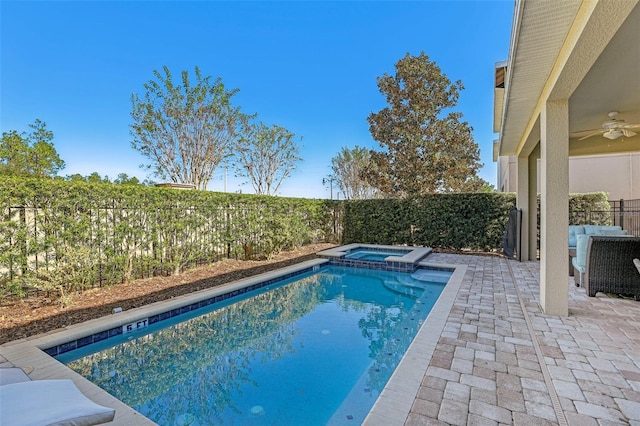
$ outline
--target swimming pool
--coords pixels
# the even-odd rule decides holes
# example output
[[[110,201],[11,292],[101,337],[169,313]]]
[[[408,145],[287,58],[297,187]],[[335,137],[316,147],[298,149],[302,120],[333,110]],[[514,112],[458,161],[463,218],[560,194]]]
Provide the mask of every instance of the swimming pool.
[[[367,414],[444,287],[442,276],[430,282],[430,271],[422,269],[412,278],[410,274],[330,266],[270,286],[128,334],[61,355],[58,359],[159,424],[360,424]]]

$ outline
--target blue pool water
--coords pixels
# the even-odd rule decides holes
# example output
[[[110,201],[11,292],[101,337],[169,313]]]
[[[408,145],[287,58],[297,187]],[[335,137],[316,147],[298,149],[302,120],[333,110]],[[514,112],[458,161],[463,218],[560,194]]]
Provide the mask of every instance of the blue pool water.
[[[434,271],[434,281],[429,270],[420,269],[413,274],[329,266],[229,300],[135,332],[58,356],[59,360],[160,425],[199,425],[222,424],[258,425],[270,424],[287,425],[361,424],[443,289],[447,278],[442,271]]]
[[[361,249],[345,255],[346,260],[347,259],[373,261],[384,262],[387,257],[392,256],[401,257],[407,254],[409,251],[372,251]]]

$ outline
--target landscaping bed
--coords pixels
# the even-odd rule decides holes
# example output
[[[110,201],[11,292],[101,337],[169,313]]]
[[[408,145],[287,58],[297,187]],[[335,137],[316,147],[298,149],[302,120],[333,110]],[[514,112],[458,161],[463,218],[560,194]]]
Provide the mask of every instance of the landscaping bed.
[[[259,261],[225,260],[178,275],[143,279],[112,286],[97,288],[74,294],[71,303],[64,308],[58,300],[50,298],[44,292],[40,296],[23,299],[4,299],[0,304],[0,344],[36,335],[110,314],[114,308],[119,307],[126,310],[200,290],[216,286],[311,259],[316,257],[315,253],[336,246],[332,244],[312,244],[293,251],[283,252],[269,260]]]

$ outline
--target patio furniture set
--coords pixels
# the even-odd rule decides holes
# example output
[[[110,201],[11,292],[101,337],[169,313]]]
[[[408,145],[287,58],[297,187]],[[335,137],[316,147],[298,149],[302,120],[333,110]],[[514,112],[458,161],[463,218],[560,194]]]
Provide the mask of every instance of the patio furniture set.
[[[569,239],[570,273],[574,278],[575,286],[583,286],[589,296],[594,297],[599,292],[630,296],[640,301],[640,270],[636,261],[640,256],[640,238],[629,235],[618,226],[579,225],[581,226],[569,226]]]

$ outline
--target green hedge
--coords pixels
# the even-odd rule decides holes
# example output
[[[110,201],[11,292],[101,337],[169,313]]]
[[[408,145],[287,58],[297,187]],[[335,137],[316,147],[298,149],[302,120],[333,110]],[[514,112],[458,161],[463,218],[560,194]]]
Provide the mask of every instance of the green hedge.
[[[586,224],[603,225],[612,225],[611,209],[606,192],[595,192],[582,194],[574,193],[570,194],[569,199],[569,223],[572,225],[582,225]]]
[[[344,244],[354,242],[380,244],[397,244],[420,245],[451,249],[491,250],[500,247],[509,208],[516,203],[514,194],[492,193],[484,194],[435,194],[417,198],[398,200],[362,200],[346,202],[345,209],[343,240]]]
[[[401,244],[430,246],[436,248],[460,250],[465,249],[490,251],[500,249],[509,209],[517,201],[514,193],[480,193],[476,194],[436,194],[412,199],[347,201],[345,207],[343,243]],[[610,224],[611,218],[610,209],[606,193],[571,194],[569,200],[569,224]]]
[[[107,285],[147,276],[177,273],[189,266],[211,263],[223,258],[257,259],[270,257],[280,251],[319,241],[358,243],[421,245],[447,249],[495,250],[500,248],[509,209],[515,202],[515,195],[500,193],[465,194],[438,194],[408,199],[336,201],[299,199],[133,186],[40,179],[0,177],[0,294],[21,294],[32,289],[58,292],[64,299],[72,291],[99,285]],[[609,207],[605,193],[572,194],[570,198],[570,223],[607,224],[610,220]]]
[[[0,290],[19,292],[29,288],[58,291],[62,296],[71,291],[99,284],[111,284],[146,276],[175,273],[191,265],[210,263],[223,258],[257,259],[270,257],[280,251],[319,241],[336,241],[339,237],[334,234],[337,203],[328,201],[286,198],[94,183],[0,177]]]

